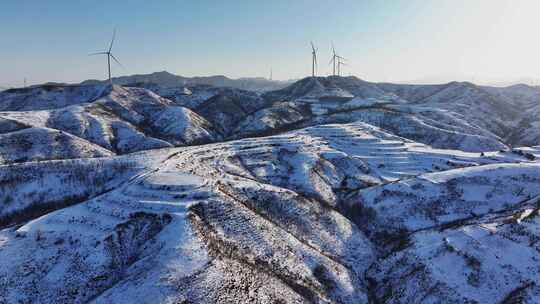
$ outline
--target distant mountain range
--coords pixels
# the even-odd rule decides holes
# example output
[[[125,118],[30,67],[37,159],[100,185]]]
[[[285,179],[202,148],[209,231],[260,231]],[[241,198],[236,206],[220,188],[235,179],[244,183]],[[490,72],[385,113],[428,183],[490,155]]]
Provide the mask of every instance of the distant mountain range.
[[[424,77],[420,78],[401,81],[393,81],[394,83],[405,84],[416,84],[420,85],[437,84],[441,84],[453,81],[471,82],[479,85],[499,87],[506,87],[521,84],[525,84],[531,86],[535,86],[540,85],[540,79],[531,77],[507,78],[490,78],[469,76],[457,75],[450,75],[440,75]]]
[[[186,77],[173,74],[165,71],[148,74],[143,74],[117,77],[112,78],[114,83],[120,85],[125,85],[141,83],[150,83],[168,87],[198,85],[208,85],[218,87],[227,87],[257,91],[266,91],[280,89],[294,82],[293,80],[283,81],[271,80],[260,77],[232,79],[222,75],[197,77]],[[80,83],[83,85],[94,85],[108,82],[105,80],[87,80]]]

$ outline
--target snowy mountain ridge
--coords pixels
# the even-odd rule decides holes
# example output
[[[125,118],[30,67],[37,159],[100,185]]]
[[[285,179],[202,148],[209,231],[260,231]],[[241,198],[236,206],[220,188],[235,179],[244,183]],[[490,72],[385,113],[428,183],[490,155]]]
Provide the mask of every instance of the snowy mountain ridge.
[[[538,303],[540,298],[540,142],[536,142],[538,96],[534,87],[487,88],[464,82],[425,86],[368,83],[355,77],[310,77],[278,90],[263,93],[197,84],[187,86],[145,82],[132,85],[44,86],[0,92],[0,303],[274,303]]]
[[[164,71],[148,74],[134,75],[117,77],[113,78],[113,83],[121,85],[144,84],[157,84],[161,86],[172,87],[198,85],[208,85],[218,87],[228,87],[248,90],[261,91],[266,91],[273,90],[284,87],[293,82],[291,81],[281,81],[271,80],[260,77],[242,78],[234,79],[221,75],[198,77],[188,77],[180,76]],[[91,80],[81,81],[81,85],[87,85],[106,84],[108,81]]]

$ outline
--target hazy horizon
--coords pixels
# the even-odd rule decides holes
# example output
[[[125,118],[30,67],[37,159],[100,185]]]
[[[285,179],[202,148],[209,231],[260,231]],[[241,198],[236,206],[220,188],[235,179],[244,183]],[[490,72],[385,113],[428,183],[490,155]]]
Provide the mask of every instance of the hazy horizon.
[[[113,65],[113,76],[150,73],[164,70],[184,76],[224,75],[231,78],[254,77],[269,77],[271,68],[276,80],[298,79],[310,75],[310,40],[319,48],[319,76],[327,75],[332,71],[329,63],[332,41],[339,54],[349,59],[343,74],[356,76],[365,80],[377,82],[438,83],[453,81],[470,81],[481,84],[528,82],[533,85],[540,76],[540,64],[536,62],[536,55],[540,50],[540,43],[533,39],[533,28],[540,23],[536,16],[540,3],[533,1],[478,0],[474,1],[413,1],[373,2],[348,0],[329,3],[322,1],[282,1],[268,2],[236,1],[232,3],[187,2],[165,1],[157,3],[131,0],[128,4],[102,2],[74,3],[70,1],[5,3],[0,14],[0,31],[3,43],[0,59],[0,87],[22,86],[25,77],[29,84],[49,82],[78,82],[88,79],[104,79],[106,75],[106,59],[100,56],[88,57],[89,53],[102,50],[108,46],[113,28],[117,28],[117,38],[113,51],[126,69]]]

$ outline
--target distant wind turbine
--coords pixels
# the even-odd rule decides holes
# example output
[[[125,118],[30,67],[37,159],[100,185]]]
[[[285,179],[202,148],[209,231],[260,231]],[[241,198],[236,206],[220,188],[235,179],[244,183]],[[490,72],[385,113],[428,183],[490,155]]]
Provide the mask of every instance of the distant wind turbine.
[[[312,77],[313,77],[317,76],[315,75],[317,64],[317,50],[314,46],[313,42],[311,42],[312,50]]]
[[[116,33],[116,28],[113,32],[113,35],[111,40],[110,45],[107,51],[98,52],[90,54],[89,55],[89,56],[98,55],[107,55],[108,71],[108,78],[110,83],[112,84],[111,71],[111,58],[119,65],[123,68],[123,66],[116,57],[112,54],[112,50],[115,39]]]
[[[337,64],[336,58],[337,60],[339,56],[337,54],[334,47],[333,42],[332,44],[332,57],[329,63],[333,65],[333,76],[336,76],[336,62]]]
[[[337,64],[337,75],[340,76],[341,76],[341,66],[344,65],[348,65],[343,62],[347,60],[346,59],[340,56],[337,56],[338,59]]]
[[[341,66],[347,65],[343,62],[344,61],[338,60],[337,69],[337,75],[340,76],[341,76]]]
[[[341,76],[341,66],[343,65],[347,65],[343,62],[347,60],[345,58],[338,55],[332,42],[332,57],[329,63],[333,65],[333,76]],[[337,75],[336,72],[336,66],[337,68]]]

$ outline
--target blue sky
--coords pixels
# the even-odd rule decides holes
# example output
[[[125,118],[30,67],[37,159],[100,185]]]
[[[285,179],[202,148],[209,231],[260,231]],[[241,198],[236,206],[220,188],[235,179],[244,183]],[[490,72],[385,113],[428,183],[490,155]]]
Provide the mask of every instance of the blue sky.
[[[509,80],[524,77],[540,78],[540,64],[536,62],[540,49],[538,34],[540,1],[470,0],[441,0],[375,1],[347,0],[325,1],[320,0],[228,1],[24,1],[5,1],[0,6],[0,86],[20,86],[26,76],[30,84],[51,81],[77,82],[89,78],[105,78],[106,62],[104,57],[88,57],[88,53],[106,48],[113,30],[117,27],[117,42],[113,51],[127,69],[114,66],[113,75],[147,73],[164,70],[184,76],[223,74],[230,77],[267,76],[272,68],[277,79],[299,78],[310,74],[310,40],[314,41],[319,50],[319,74],[329,74],[330,45],[333,41],[339,53],[350,61],[344,72],[370,81],[422,81],[469,80],[473,77],[476,81]]]

